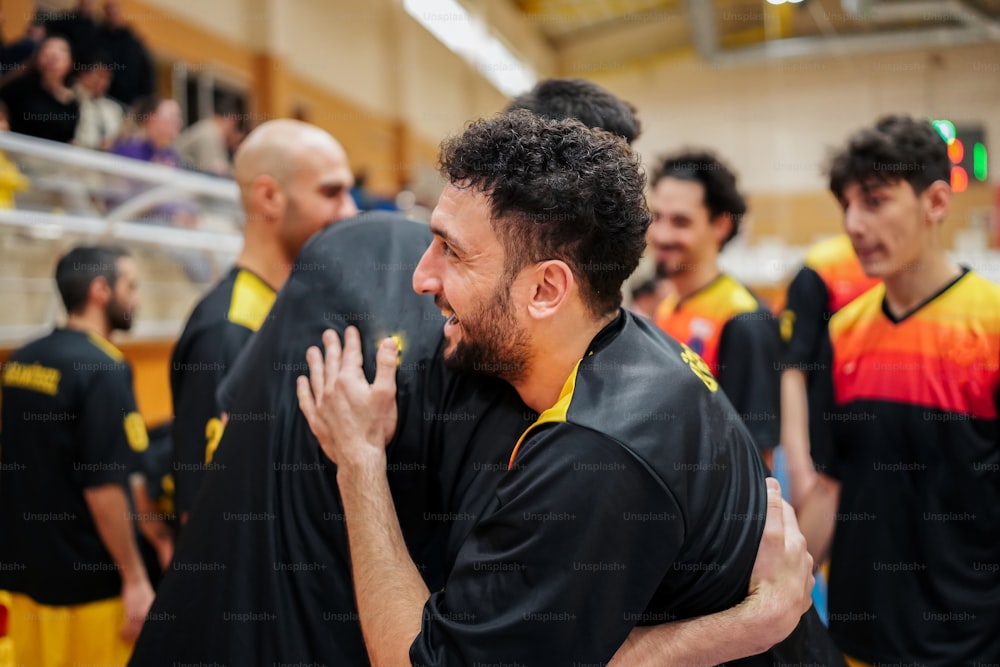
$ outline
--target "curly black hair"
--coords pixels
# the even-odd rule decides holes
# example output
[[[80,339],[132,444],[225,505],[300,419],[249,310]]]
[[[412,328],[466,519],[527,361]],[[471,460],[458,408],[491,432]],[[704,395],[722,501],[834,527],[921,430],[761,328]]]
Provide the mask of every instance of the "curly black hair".
[[[508,286],[525,265],[558,258],[568,264],[580,286],[581,296],[593,315],[600,318],[620,308],[622,284],[637,266],[645,245],[645,233],[651,219],[644,196],[645,179],[639,160],[622,139],[606,131],[590,128],[576,120],[549,120],[521,109],[471,123],[462,135],[443,141],[441,151],[441,172],[455,187],[472,188],[486,195],[491,209],[491,225],[505,249]]]
[[[852,182],[866,188],[876,184],[893,184],[903,180],[910,184],[916,194],[920,194],[933,183],[939,180],[949,182],[951,166],[946,143],[929,122],[901,114],[881,117],[873,127],[861,129],[850,136],[847,146],[832,156],[829,168],[829,188],[839,201],[843,199],[844,191]]]
[[[547,79],[539,82],[529,91],[514,98],[504,110],[509,111],[524,109],[549,119],[558,120],[575,118],[589,127],[600,128],[621,136],[630,144],[640,135],[641,127],[634,107],[595,83],[585,79],[568,79]]]
[[[687,150],[662,159],[659,168],[654,172],[653,185],[658,184],[662,179],[669,178],[700,183],[704,189],[704,204],[708,211],[712,221],[722,214],[729,214],[732,221],[732,228],[730,233],[720,246],[723,247],[737,235],[744,215],[747,210],[746,200],[737,187],[735,174],[717,157],[711,152],[706,150]]]

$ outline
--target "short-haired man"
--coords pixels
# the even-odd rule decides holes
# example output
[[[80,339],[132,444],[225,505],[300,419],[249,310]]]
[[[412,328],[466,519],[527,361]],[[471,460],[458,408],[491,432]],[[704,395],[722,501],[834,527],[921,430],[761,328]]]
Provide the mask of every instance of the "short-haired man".
[[[133,394],[131,370],[121,354],[108,340],[114,330],[129,330],[138,302],[135,263],[122,248],[94,246],[74,248],[57,263],[56,281],[68,314],[66,326],[13,352],[2,373],[3,464],[0,473],[0,588],[13,593],[10,627],[17,665],[65,665],[70,658],[83,664],[124,665],[154,597],[136,542],[128,497],[127,475],[136,467],[135,455],[148,447],[148,437]]]
[[[228,275],[207,293],[194,309],[174,349],[171,362],[171,385],[175,417],[173,432],[176,510],[183,520],[191,510],[206,469],[221,438],[223,425],[215,395],[219,384],[252,334],[260,327],[271,308],[277,291],[290,275],[295,258],[310,236],[327,225],[358,213],[349,193],[353,180],[345,152],[333,137],[319,128],[300,121],[281,119],[266,122],[254,130],[241,145],[234,159],[234,172],[246,217],[243,250]]]
[[[717,257],[726,244],[735,237],[748,206],[737,188],[735,174],[710,152],[685,152],[665,158],[654,175],[651,202],[653,221],[649,228],[649,240],[655,257],[657,276],[669,278],[675,290],[656,308],[655,321],[662,329],[702,357],[750,431],[767,462],[779,439],[779,375],[777,365],[780,353],[778,326],[768,308],[749,289],[721,270]]]
[[[816,393],[810,397],[812,455],[819,467],[817,480],[800,504],[800,518],[817,563],[830,551],[829,615],[831,633],[843,651],[860,664],[972,665],[1000,657],[1000,578],[997,567],[1000,544],[1000,500],[998,398],[1000,378],[1000,287],[948,259],[939,230],[951,206],[950,163],[945,144],[928,122],[905,116],[888,116],[852,135],[831,163],[830,188],[844,210],[844,227],[866,273],[883,281],[833,315],[825,341]]]
[[[396,427],[396,345],[388,338],[379,345],[374,386],[361,374],[361,344],[356,329],[346,329],[344,350],[332,332],[325,335],[326,361],[315,347],[308,352],[310,378],[297,381],[300,404],[325,453],[334,461],[346,521],[361,625],[373,664],[472,664],[489,660],[551,665],[608,661],[639,620],[684,618],[724,609],[742,600],[763,526],[764,470],[750,436],[699,357],[646,322],[620,310],[620,287],[641,256],[648,219],[638,161],[621,140],[573,121],[551,122],[520,111],[477,122],[442,149],[442,168],[449,180],[430,225],[435,237],[413,274],[414,290],[432,296],[445,316],[443,357],[451,368],[505,379],[538,418],[511,447],[507,471],[465,533],[442,591],[430,593],[406,549],[387,484],[385,447]],[[709,664],[736,657],[710,642],[694,654]]]
[[[623,138],[629,145],[641,134],[641,126],[633,106],[590,80],[582,79],[553,78],[539,81],[531,90],[516,97],[506,106],[506,111],[523,109],[552,120],[576,119],[589,127],[604,129]]]

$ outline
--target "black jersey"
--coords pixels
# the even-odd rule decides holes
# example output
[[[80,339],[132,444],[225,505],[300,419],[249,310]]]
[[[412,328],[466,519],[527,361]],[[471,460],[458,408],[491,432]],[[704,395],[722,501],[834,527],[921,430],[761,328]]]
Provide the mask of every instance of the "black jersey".
[[[12,353],[2,372],[2,466],[0,470],[0,576],[0,588],[25,594],[44,605],[74,605],[118,596],[122,585],[116,564],[102,542],[84,496],[84,489],[110,484],[126,486],[127,474],[138,466],[137,454],[149,446],[143,419],[136,410],[131,371],[120,351],[100,336],[70,329],[58,329]]]
[[[190,662],[230,664],[319,663],[331,665],[363,665],[368,661],[354,601],[344,518],[336,485],[336,469],[319,447],[297,405],[295,377],[306,374],[305,349],[320,342],[322,330],[358,326],[364,342],[366,371],[374,374],[374,343],[388,335],[398,335],[402,346],[397,380],[400,407],[398,435],[390,449],[389,475],[398,509],[413,514],[407,540],[417,560],[443,522],[440,506],[424,502],[441,494],[427,490],[437,479],[428,473],[427,453],[409,445],[422,442],[423,404],[411,398],[431,368],[444,320],[431,298],[413,293],[410,276],[432,236],[427,227],[387,213],[372,213],[334,225],[315,235],[303,249],[267,320],[240,355],[220,390],[229,421],[176,549],[174,561],[161,584],[149,619],[136,645],[131,664],[145,666]]]
[[[241,349],[264,321],[274,301],[275,291],[251,271],[234,267],[225,278],[206,294],[193,311],[174,349],[171,360],[170,380],[175,419],[173,426],[173,473],[175,489],[175,508],[177,512],[189,512],[215,448],[222,436],[223,428],[215,395],[224,375],[232,366]]]
[[[1000,427],[997,422],[1000,378],[1000,287],[971,272],[965,274],[903,319],[895,319],[884,307],[885,286],[879,284],[833,316],[824,348],[821,390],[811,397],[811,437],[817,469],[841,481],[841,492],[831,556],[829,607],[830,631],[846,653],[870,663],[922,664],[931,666],[988,664],[1000,659],[1000,464]]]
[[[477,492],[459,499],[458,515],[467,524],[452,527],[445,554],[449,569],[443,590],[433,594],[425,607],[423,629],[410,650],[414,665],[516,664],[527,665],[604,664],[636,624],[649,625],[711,613],[731,607],[745,597],[766,514],[764,467],[749,433],[701,358],[642,319],[624,312],[598,335],[564,387],[558,402],[540,415],[511,448],[504,475],[498,479],[480,476]],[[809,659],[838,666],[840,659],[812,611],[791,638],[767,654],[740,661],[741,665]]]
[[[410,275],[431,238],[427,228],[384,214],[368,214],[321,231],[304,249],[268,320],[243,352],[220,389],[222,407],[232,415],[191,517],[135,651],[132,665],[169,665],[174,662],[367,664],[350,574],[348,546],[334,468],[313,438],[296,404],[295,377],[307,373],[304,349],[319,342],[322,329],[358,325],[365,345],[365,369],[372,377],[374,343],[387,334],[399,335],[402,345],[398,377],[399,426],[388,452],[388,479],[409,551],[432,591],[467,590],[466,576],[501,577],[496,560],[470,558],[469,544],[482,544],[483,520],[496,514],[498,499],[527,484],[547,484],[550,474],[532,483],[520,475],[532,460],[544,464],[545,449],[532,438],[508,471],[510,457],[520,435],[537,419],[508,384],[493,379],[451,373],[440,359],[443,319],[430,297],[413,294]],[[575,654],[603,660],[635,622],[657,622],[688,613],[729,606],[744,596],[763,524],[765,497],[761,464],[743,427],[725,400],[689,391],[702,383],[682,361],[671,367],[689,377],[674,379],[723,420],[717,429],[734,439],[731,448],[719,440],[717,460],[675,460],[664,450],[657,463],[680,466],[671,474],[737,480],[702,489],[690,484],[674,502],[651,474],[640,478],[642,488],[666,504],[645,503],[630,516],[594,516],[584,532],[651,530],[651,542],[620,547],[614,558],[639,572],[657,568],[656,576],[619,593],[606,585],[571,600],[580,614],[609,615],[597,602],[637,611],[592,637],[575,634],[570,648],[565,625],[535,653],[532,644],[505,641],[501,632],[489,634],[482,645],[496,651],[490,662],[515,654],[522,664],[556,664]],[[630,474],[643,463],[601,434],[571,477],[588,489],[587,504],[578,509],[579,529],[600,494],[601,464],[627,465]],[[486,598],[481,609],[439,615],[433,610],[451,600],[437,593],[428,606],[421,647],[434,647],[435,638],[453,631],[434,624],[486,622],[490,616],[509,618]],[[599,566],[568,550],[551,556],[573,573],[572,561],[586,562],[594,582],[601,582]],[[435,663],[468,665],[446,641]],[[670,428],[636,406],[631,424]],[[661,589],[677,599],[653,599],[666,572],[677,587]],[[710,515],[712,506],[722,512],[701,531],[686,525]],[[674,542],[682,546],[670,560],[653,563]],[[538,438],[564,437],[563,430],[537,429]],[[801,632],[789,643],[796,655],[808,633]],[[518,604],[539,603],[539,614],[548,613],[543,601],[530,595]],[[603,462],[599,456],[616,448],[627,454]],[[694,441],[679,447],[690,454],[703,448]],[[522,522],[543,526],[546,517],[532,516]],[[724,551],[717,566],[708,562],[715,549]],[[590,374],[607,354],[584,364]],[[682,538],[662,527],[683,525]],[[456,630],[448,636],[465,643],[469,637]],[[552,658],[555,645],[566,649],[564,657]],[[635,328],[636,321],[622,317],[619,325]],[[701,365],[697,368],[707,383],[713,381]],[[462,646],[463,657],[481,650]],[[588,429],[572,426],[584,441]],[[712,439],[706,436],[704,451],[713,451]],[[662,337],[662,350],[677,353]],[[566,500],[554,492],[553,503]],[[700,430],[687,422],[691,435]]]

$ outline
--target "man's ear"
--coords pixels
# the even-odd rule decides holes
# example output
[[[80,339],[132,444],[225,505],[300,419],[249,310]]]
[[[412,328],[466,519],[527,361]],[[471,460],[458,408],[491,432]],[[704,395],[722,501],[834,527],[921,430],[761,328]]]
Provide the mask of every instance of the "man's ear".
[[[721,248],[722,244],[727,240],[732,232],[733,226],[733,219],[731,213],[725,212],[716,216],[711,221],[711,223],[717,247]]]
[[[98,276],[90,282],[88,289],[88,303],[93,303],[103,308],[113,299],[113,290],[107,280],[104,276]]]
[[[576,284],[575,277],[566,262],[559,260],[548,260],[535,265],[526,277],[531,281],[527,286],[530,290],[527,307],[530,316],[536,319],[545,319],[553,316],[566,304],[572,292],[576,290]]]
[[[941,179],[933,183],[922,193],[921,198],[923,201],[928,221],[936,225],[941,223],[947,216],[950,209],[952,197],[952,191],[950,185]]]
[[[260,212],[269,220],[277,220],[282,218],[286,203],[284,191],[273,176],[263,174],[256,177],[251,184],[251,199],[255,210]]]

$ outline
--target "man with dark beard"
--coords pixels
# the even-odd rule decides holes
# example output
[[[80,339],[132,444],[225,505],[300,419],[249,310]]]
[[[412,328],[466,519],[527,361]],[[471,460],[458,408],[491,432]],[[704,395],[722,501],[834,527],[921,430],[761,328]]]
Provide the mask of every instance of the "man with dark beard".
[[[127,490],[127,474],[137,467],[136,456],[148,447],[148,437],[133,394],[131,369],[108,339],[113,331],[130,329],[138,303],[135,263],[123,249],[112,247],[77,247],[59,260],[55,278],[68,314],[67,325],[15,351],[3,369],[3,442],[0,475],[0,563],[0,588],[12,594],[10,629],[17,664],[64,665],[69,657],[83,664],[124,665],[154,596],[135,538]]]
[[[426,586],[396,516],[385,447],[412,427],[405,400],[397,406],[397,343],[387,337],[377,344],[374,385],[363,375],[361,334],[348,326],[343,347],[333,330],[323,334],[326,358],[315,347],[306,352],[310,375],[297,380],[298,401],[325,454],[335,463],[361,626],[372,664],[464,665],[477,664],[563,665],[607,663],[637,625],[689,618],[726,609],[745,599],[768,505],[764,469],[748,432],[699,356],[644,321],[620,310],[620,285],[638,263],[649,218],[637,159],[621,140],[573,121],[551,122],[520,111],[477,122],[442,147],[442,170],[449,180],[430,225],[434,238],[413,273],[413,290],[432,297],[446,319],[440,355],[453,372],[490,375],[511,387],[537,419],[505,446],[505,472],[495,485],[479,487],[480,504],[467,513],[466,529],[450,531],[443,588]],[[813,661],[838,666],[840,657],[810,611],[790,639],[746,664]],[[665,640],[652,664],[714,664],[758,651],[739,652],[733,627],[722,624],[698,646]],[[615,655],[621,664],[640,665],[637,659]]]
[[[653,251],[658,275],[670,279],[675,290],[657,308],[654,319],[658,326],[702,357],[748,428],[768,465],[774,447],[779,444],[779,370],[780,340],[776,318],[751,291],[719,268],[718,254],[737,233],[747,207],[733,173],[717,158],[709,152],[686,152],[665,158],[653,176],[652,219],[648,236]]]

